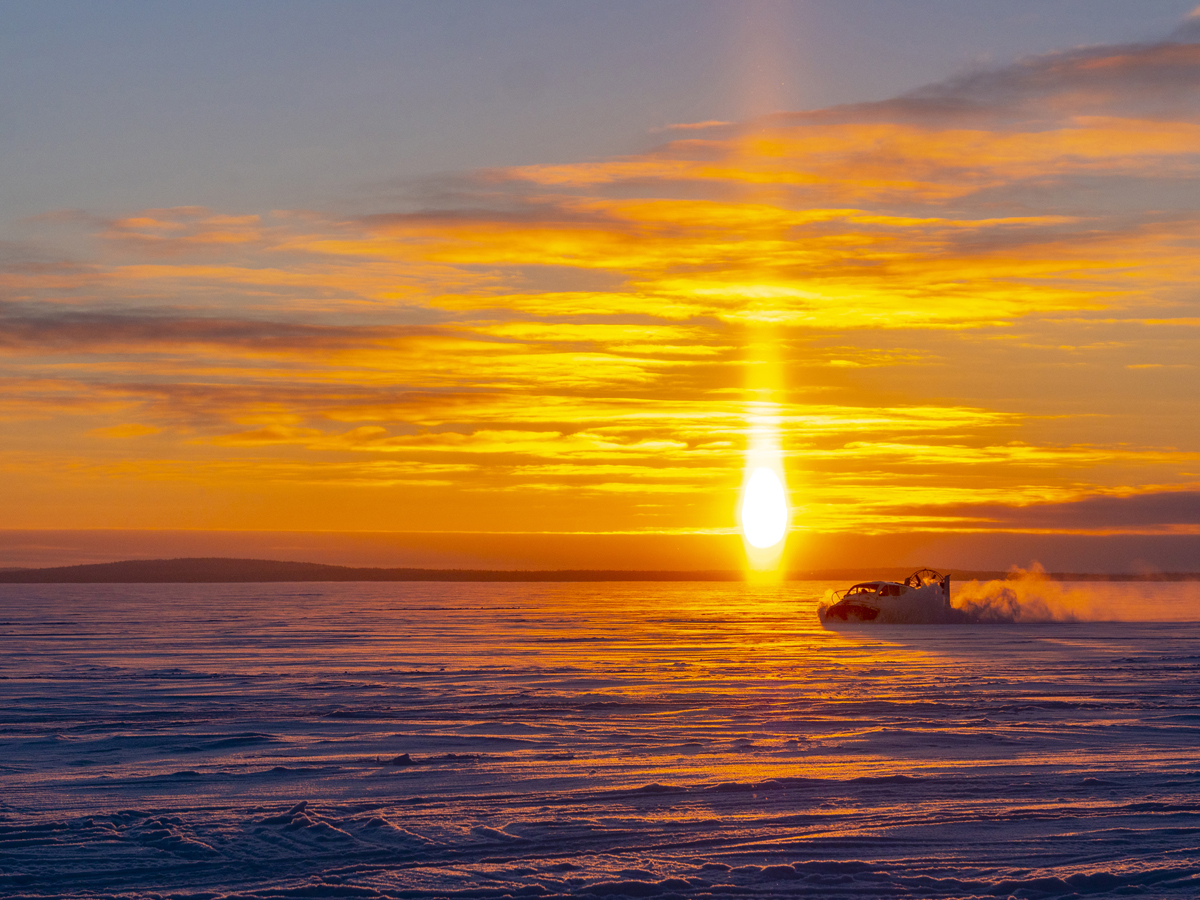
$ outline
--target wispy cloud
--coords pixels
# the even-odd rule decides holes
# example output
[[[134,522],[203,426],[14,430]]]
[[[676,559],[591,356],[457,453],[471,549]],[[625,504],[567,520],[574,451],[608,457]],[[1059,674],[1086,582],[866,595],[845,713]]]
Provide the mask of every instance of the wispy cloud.
[[[1200,322],[1194,286],[1200,276],[1200,211],[1188,192],[1200,171],[1200,48],[1186,25],[1168,42],[1071,50],[956,79],[882,103],[776,115],[747,122],[704,122],[667,129],[670,140],[647,154],[581,163],[513,167],[466,174],[443,185],[442,205],[342,217],[309,211],[263,211],[253,215],[190,207],[130,211],[109,220],[78,212],[49,213],[30,225],[38,236],[0,250],[0,417],[11,424],[12,454],[0,459],[0,479],[32,490],[70,478],[82,497],[111,496],[106,484],[278,484],[279,521],[226,504],[227,527],[325,527],[340,491],[373,485],[410,491],[412,504],[448,504],[437,516],[448,528],[485,520],[508,528],[673,529],[731,526],[750,400],[745,388],[769,366],[800,526],[817,530],[889,530],[958,522],[960,527],[1076,529],[1080,517],[1100,512],[1122,528],[1114,496],[1145,494],[1151,484],[1164,501],[1119,501],[1165,527],[1200,466],[1196,430],[1180,414],[1190,408],[1193,338],[1179,338],[1178,326]],[[305,510],[298,485],[320,485],[322,499]],[[671,495],[670,501],[640,504],[639,495]],[[188,500],[172,505],[189,528]]]

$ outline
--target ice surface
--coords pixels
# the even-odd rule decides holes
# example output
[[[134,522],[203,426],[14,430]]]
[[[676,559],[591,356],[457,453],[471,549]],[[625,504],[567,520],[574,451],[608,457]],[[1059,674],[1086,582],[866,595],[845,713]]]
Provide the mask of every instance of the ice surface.
[[[0,586],[0,895],[18,897],[890,897],[1200,897],[1200,623],[1200,592],[1194,583],[1062,585],[1076,611],[1102,610],[1151,621],[877,627],[829,633],[819,627],[814,609],[827,584],[372,584]]]

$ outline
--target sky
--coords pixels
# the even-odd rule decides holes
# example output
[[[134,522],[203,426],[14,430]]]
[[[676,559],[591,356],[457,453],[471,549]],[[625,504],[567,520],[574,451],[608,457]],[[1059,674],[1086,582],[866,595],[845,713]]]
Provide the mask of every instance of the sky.
[[[934,550],[951,565],[1200,569],[1200,427],[1197,423],[1200,236],[1200,16],[1189,2],[913,2],[310,4],[0,3],[0,493],[6,500],[0,563],[92,561],[97,547],[44,535],[121,529],[110,558],[144,554],[148,534],[171,534],[181,554],[225,534],[309,532],[476,535],[447,557],[371,551],[353,561],[451,560],[496,565],[623,567],[631,559],[686,569],[739,551],[737,501],[755,459],[778,471],[790,498],[789,565],[840,567],[868,552],[894,566]],[[308,542],[294,553],[336,563],[335,543]]]

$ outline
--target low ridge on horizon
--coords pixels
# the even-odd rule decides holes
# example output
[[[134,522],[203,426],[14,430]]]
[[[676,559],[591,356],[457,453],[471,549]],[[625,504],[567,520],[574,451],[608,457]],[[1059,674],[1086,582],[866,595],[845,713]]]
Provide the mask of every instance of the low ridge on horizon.
[[[0,568],[0,583],[16,584],[83,583],[208,583],[450,581],[469,582],[708,581],[740,581],[746,576],[741,570],[528,569],[485,569],[406,567],[358,567],[311,562],[223,557],[183,557],[166,559],[134,559],[109,562],[34,568]],[[785,580],[852,580],[876,578],[903,578],[912,567],[883,566],[876,569],[793,570],[785,574]],[[1051,580],[1138,581],[1200,580],[1200,572],[1106,574],[1100,573],[1047,572],[1038,574]],[[1003,580],[1013,577],[1016,571],[947,570],[955,580]]]

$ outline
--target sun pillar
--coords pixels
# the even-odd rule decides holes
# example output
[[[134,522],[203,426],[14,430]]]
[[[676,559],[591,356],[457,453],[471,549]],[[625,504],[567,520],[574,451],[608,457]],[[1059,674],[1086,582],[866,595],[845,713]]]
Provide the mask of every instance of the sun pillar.
[[[791,522],[791,514],[781,437],[782,416],[775,398],[778,393],[779,368],[774,351],[774,342],[769,340],[752,343],[747,367],[749,396],[746,423],[746,454],[742,487],[737,511],[749,573],[757,578],[782,578],[783,555]]]

